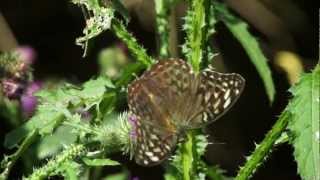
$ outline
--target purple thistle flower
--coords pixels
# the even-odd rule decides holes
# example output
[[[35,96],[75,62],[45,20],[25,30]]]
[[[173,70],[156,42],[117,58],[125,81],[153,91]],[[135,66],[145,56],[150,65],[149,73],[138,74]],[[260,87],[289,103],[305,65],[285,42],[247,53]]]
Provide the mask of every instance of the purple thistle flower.
[[[6,96],[11,99],[15,99],[19,97],[22,93],[24,85],[20,82],[18,80],[12,79],[4,79],[1,81],[1,85],[2,91],[4,94]]]
[[[34,94],[35,93],[41,89],[42,85],[42,83],[37,81],[35,82],[30,83],[21,97],[20,101],[21,105],[22,111],[25,117],[29,117],[32,116],[35,111],[36,107],[38,103],[37,98]]]
[[[26,63],[28,65],[29,65],[33,64],[36,58],[36,53],[32,47],[28,46],[20,46],[20,47],[16,49],[16,53],[17,51],[19,55],[19,59]]]
[[[134,115],[130,114],[128,118],[129,123],[131,126],[130,137],[134,139],[136,138],[137,134],[136,129],[137,131],[137,117]]]

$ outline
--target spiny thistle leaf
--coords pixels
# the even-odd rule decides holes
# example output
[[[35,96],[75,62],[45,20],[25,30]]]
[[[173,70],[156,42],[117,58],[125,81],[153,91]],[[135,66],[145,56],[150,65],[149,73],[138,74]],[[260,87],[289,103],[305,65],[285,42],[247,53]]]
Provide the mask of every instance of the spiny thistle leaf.
[[[320,113],[320,65],[318,65],[312,73],[304,74],[298,84],[291,88],[291,91],[294,96],[287,109],[289,111],[292,113],[292,118],[288,126],[291,131],[292,131],[293,135],[292,143],[294,147],[294,155],[298,165],[298,171],[302,178],[308,180],[319,180],[320,178],[319,169],[320,171],[320,150],[319,146],[320,140],[319,135]]]
[[[21,126],[14,130],[10,132],[6,135],[4,145],[8,148],[12,148],[15,146],[31,132],[36,129],[38,129],[40,135],[44,135],[51,134],[54,129],[67,117],[73,118],[68,108],[70,104],[76,107],[85,106],[86,110],[94,106],[98,107],[104,96],[107,91],[107,87],[112,88],[113,86],[110,80],[105,78],[97,78],[99,79],[87,81],[81,89],[69,86],[66,86],[55,91],[51,90],[44,90],[37,93],[40,99],[40,104],[37,111],[36,115],[29,120]]]
[[[249,32],[247,23],[238,18],[228,11],[224,4],[218,3],[216,1],[214,6],[216,11],[217,18],[218,16],[225,24],[238,41],[240,42],[244,49],[247,53],[251,61],[256,68],[264,84],[269,100],[272,104],[275,94],[275,88],[274,83],[272,79],[271,71],[267,63],[267,60],[259,46],[258,42],[254,36]]]

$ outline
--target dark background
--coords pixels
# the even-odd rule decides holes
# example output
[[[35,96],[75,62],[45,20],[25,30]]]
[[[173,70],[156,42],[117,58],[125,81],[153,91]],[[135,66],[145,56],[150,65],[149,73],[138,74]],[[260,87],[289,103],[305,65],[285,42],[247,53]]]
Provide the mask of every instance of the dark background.
[[[277,92],[275,101],[270,107],[262,82],[241,46],[223,24],[217,25],[213,41],[220,53],[217,59],[217,65],[223,59],[221,70],[240,73],[246,80],[246,87],[243,94],[236,105],[224,116],[219,120],[206,128],[212,143],[208,148],[206,160],[209,164],[218,164],[229,175],[235,175],[239,166],[244,163],[245,157],[253,151],[255,142],[260,142],[264,137],[286,105],[290,95],[287,91],[290,86],[284,72],[279,69],[273,60],[276,52],[283,50],[287,50],[299,55],[306,71],[310,70],[315,65],[318,58],[318,10],[314,6],[314,1],[289,1],[263,0],[261,4],[279,19],[285,30],[281,31],[278,36],[269,36],[269,29],[260,29],[258,23],[269,17],[262,17],[256,21],[249,21],[252,33],[257,36],[266,55],[270,61],[268,62],[272,70]],[[28,1],[18,0],[0,0],[0,11],[6,20],[20,45],[27,45],[33,47],[37,53],[37,58],[34,68],[35,79],[45,79],[49,77],[63,78],[76,82],[82,82],[97,74],[97,54],[101,49],[120,42],[111,32],[105,32],[94,40],[93,46],[87,58],[82,59],[82,49],[74,43],[76,38],[82,35],[82,30],[85,24],[81,10],[70,2],[61,0],[48,1],[32,0]],[[153,57],[156,53],[156,36],[154,29],[153,10],[153,4],[151,0],[129,0],[125,2],[131,14],[132,18],[128,28]],[[279,180],[288,179],[300,179],[296,172],[292,146],[284,144],[274,149],[267,160],[258,170],[252,179],[275,179]],[[133,162],[129,162],[122,158],[122,162],[126,164],[132,173],[142,179],[161,179],[162,166],[147,168],[140,167]],[[243,16],[243,9],[250,11],[250,7],[245,7],[248,1],[244,0],[242,5],[234,4],[235,1],[229,0],[230,5],[236,14]],[[181,29],[181,17],[184,13],[185,6],[182,2],[176,9],[177,28]],[[0,135],[0,142],[3,142],[4,136],[11,128],[1,122]],[[12,174],[21,177],[18,166]],[[179,38],[182,44],[183,38],[182,33],[178,32]],[[111,168],[110,172],[115,172],[121,169]],[[248,17],[255,15],[259,17],[259,10],[258,14],[251,13]],[[256,0],[251,3],[261,3]],[[3,146],[0,152],[4,152]]]

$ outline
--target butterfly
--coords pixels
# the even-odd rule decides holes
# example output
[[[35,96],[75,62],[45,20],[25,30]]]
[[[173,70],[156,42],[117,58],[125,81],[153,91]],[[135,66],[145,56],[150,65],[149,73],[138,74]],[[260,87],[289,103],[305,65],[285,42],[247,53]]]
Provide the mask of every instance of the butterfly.
[[[216,120],[220,117],[236,102],[244,88],[245,82],[244,78],[238,74],[234,73],[228,74],[215,72],[211,66],[196,74],[192,69],[188,63],[180,59],[170,59],[157,62],[139,78],[132,82],[128,87],[128,101],[130,118],[135,120],[134,137],[134,158],[137,164],[144,166],[153,166],[159,164],[169,156],[174,149],[182,135],[189,129],[193,129],[202,127]]]

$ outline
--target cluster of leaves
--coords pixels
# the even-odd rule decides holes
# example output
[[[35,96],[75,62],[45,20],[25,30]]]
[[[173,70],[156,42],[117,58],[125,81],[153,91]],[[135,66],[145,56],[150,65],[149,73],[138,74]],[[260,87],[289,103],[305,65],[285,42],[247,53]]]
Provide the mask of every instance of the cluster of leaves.
[[[100,77],[96,79],[90,80],[79,87],[72,85],[66,85],[58,89],[50,90],[44,90],[37,93],[40,102],[36,114],[29,120],[21,126],[6,135],[4,146],[10,148],[19,147],[16,153],[7,157],[0,163],[3,170],[2,178],[6,177],[14,163],[31,144],[37,141],[38,158],[44,158],[56,155],[64,146],[66,150],[58,155],[55,159],[51,161],[45,166],[33,172],[30,178],[35,179],[61,172],[54,170],[66,166],[65,162],[70,165],[74,165],[74,163],[69,161],[78,156],[86,157],[94,148],[99,149],[99,156],[94,155],[100,158],[114,151],[119,151],[128,152],[129,150],[127,146],[129,139],[128,133],[130,128],[126,121],[127,117],[126,113],[118,117],[111,116],[111,113],[115,107],[115,99],[117,96],[116,92],[119,92],[110,80],[104,77]],[[85,146],[90,143],[89,149]],[[98,144],[93,147],[92,143]],[[84,162],[89,165],[89,161]],[[90,114],[88,118],[86,114]],[[103,160],[108,162],[111,160]],[[80,173],[80,170],[75,173]]]
[[[156,61],[147,54],[145,50],[127,30],[125,26],[119,19],[115,18],[115,13],[119,12],[125,20],[129,21],[128,14],[120,1],[114,0],[108,5],[103,5],[97,0],[73,0],[74,3],[84,8],[87,24],[84,30],[85,36],[77,39],[77,43],[84,47],[86,52],[88,40],[109,29],[120,39],[125,43],[136,62],[128,64],[123,69],[120,75],[111,80],[103,76],[88,81],[81,86],[66,85],[57,89],[40,91],[38,95],[40,104],[35,115],[20,127],[7,134],[5,141],[5,147],[10,148],[18,147],[17,151],[13,154],[4,158],[1,163],[1,179],[7,178],[11,168],[28,148],[38,148],[38,159],[53,157],[43,167],[34,170],[28,179],[37,179],[52,176],[59,174],[69,179],[76,179],[81,172],[82,166],[91,166],[120,165],[119,163],[106,158],[112,152],[132,152],[129,134],[130,126],[127,121],[128,114],[116,112],[117,105],[124,102],[125,90],[124,90],[135,74],[151,66]],[[316,172],[319,168],[319,91],[320,67],[318,66],[313,72],[303,76],[298,84],[292,90],[294,97],[273,127],[267,134],[265,138],[256,148],[252,155],[247,158],[247,162],[240,170],[236,179],[248,179],[264,161],[287,127],[293,134],[289,138],[294,147],[299,173],[306,179],[316,179],[320,177]],[[270,102],[274,100],[275,90],[269,67],[256,39],[251,35],[245,22],[231,13],[225,5],[216,1],[202,0],[189,0],[189,7],[183,28],[186,32],[187,36],[182,50],[187,60],[197,72],[206,66],[213,57],[214,49],[209,42],[210,38],[215,31],[213,26],[218,22],[223,22],[242,45],[263,81]],[[207,165],[202,159],[208,144],[206,137],[199,131],[190,131],[186,136],[185,142],[178,145],[177,151],[166,168],[165,180],[185,179],[228,179],[218,167]],[[160,1],[156,3],[157,21],[159,25],[158,32],[161,37],[160,52],[161,57],[169,56],[168,45],[167,22],[170,10],[177,0],[170,1]],[[125,173],[112,177],[121,179],[129,176],[126,170]]]

